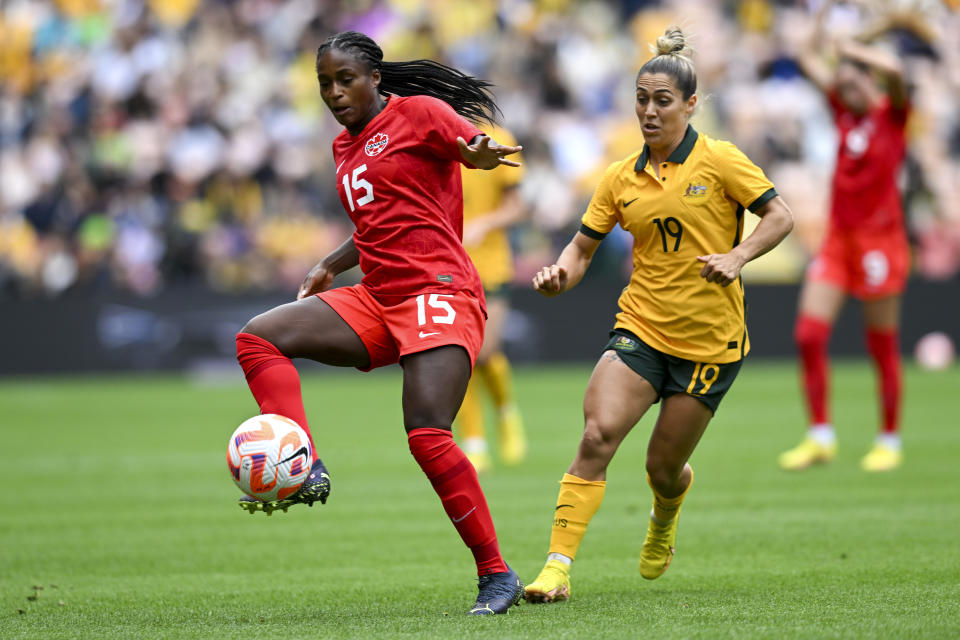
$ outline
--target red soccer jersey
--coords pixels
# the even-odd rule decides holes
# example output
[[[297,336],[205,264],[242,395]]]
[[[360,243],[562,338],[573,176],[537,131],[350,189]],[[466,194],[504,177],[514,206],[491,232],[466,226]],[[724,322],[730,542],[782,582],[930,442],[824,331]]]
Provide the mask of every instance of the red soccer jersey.
[[[424,292],[454,293],[464,289],[483,303],[482,286],[477,272],[462,245],[463,204],[458,136],[468,141],[482,133],[441,100],[426,96],[399,97],[391,95],[384,109],[371,120],[357,137],[345,130],[332,142],[339,196],[356,227],[354,242],[359,253],[359,264],[364,274],[362,282],[371,293],[387,305]]]
[[[835,93],[831,92],[828,97],[835,119],[839,137],[839,146],[832,187],[831,227],[845,231],[869,231],[878,232],[901,231],[904,225],[901,197],[897,184],[898,172],[904,157],[906,147],[905,130],[908,108],[895,109],[886,97],[875,107],[862,116],[858,116],[845,108]]]

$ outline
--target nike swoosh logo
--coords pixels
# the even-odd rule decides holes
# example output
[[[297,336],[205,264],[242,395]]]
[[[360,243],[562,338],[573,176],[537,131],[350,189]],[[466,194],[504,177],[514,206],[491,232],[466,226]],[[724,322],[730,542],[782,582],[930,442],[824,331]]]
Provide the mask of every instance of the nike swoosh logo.
[[[575,505],[569,504],[562,504],[555,507],[555,511],[565,507],[575,507]]]
[[[454,523],[458,523],[465,519],[468,516],[474,511],[475,511],[477,507],[475,505],[473,508],[469,510],[469,511],[459,518],[452,518],[452,522]]]
[[[419,338],[423,338],[435,335],[439,335],[440,332],[432,332],[426,333],[420,330],[419,334]]]
[[[623,208],[626,208],[631,204],[639,198],[635,196],[635,198],[628,201],[622,201],[622,204]]]
[[[336,174],[339,174],[340,169],[345,162],[345,160],[344,160],[337,166],[336,170]]]
[[[306,457],[309,453],[307,446],[303,446],[292,454],[292,455],[285,459],[278,462],[277,466],[288,462],[302,455]]]

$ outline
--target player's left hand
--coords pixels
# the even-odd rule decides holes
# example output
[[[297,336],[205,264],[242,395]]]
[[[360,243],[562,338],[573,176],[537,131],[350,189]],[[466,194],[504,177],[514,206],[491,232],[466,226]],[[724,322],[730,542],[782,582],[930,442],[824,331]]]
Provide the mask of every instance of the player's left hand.
[[[711,254],[697,257],[698,261],[705,263],[699,275],[708,282],[714,282],[723,286],[727,286],[738,278],[745,261],[737,254],[731,252],[723,254]]]
[[[457,138],[461,156],[465,161],[480,169],[493,169],[500,165],[519,167],[520,163],[506,159],[504,156],[522,151],[522,146],[511,146],[501,145],[488,136],[482,134],[471,143],[467,143],[461,136]]]

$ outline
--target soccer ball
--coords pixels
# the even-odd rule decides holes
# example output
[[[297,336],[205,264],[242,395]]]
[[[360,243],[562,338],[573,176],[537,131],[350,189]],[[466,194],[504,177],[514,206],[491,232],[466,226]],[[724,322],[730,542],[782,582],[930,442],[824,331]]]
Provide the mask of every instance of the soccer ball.
[[[293,420],[277,414],[266,414],[252,417],[241,424],[230,437],[227,450],[227,461],[231,476],[238,487],[249,496],[265,502],[287,498],[298,490],[309,475],[313,459],[313,452],[306,432]]]
[[[954,345],[950,337],[942,332],[936,331],[925,335],[918,341],[915,347],[915,358],[920,367],[929,370],[942,370],[948,368],[952,363],[955,353]]]

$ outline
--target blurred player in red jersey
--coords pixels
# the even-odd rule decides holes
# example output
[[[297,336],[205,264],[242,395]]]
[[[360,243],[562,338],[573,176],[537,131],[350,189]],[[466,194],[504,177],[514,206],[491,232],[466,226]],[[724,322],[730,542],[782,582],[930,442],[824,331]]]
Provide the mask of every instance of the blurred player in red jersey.
[[[355,31],[330,36],[318,49],[317,72],[322,99],[345,130],[333,142],[337,189],[342,203],[356,227],[355,234],[309,271],[295,301],[254,317],[237,336],[238,358],[261,412],[287,415],[307,430],[298,374],[290,359],[300,357],[336,366],[354,366],[364,371],[399,362],[403,370],[402,408],[410,451],[430,480],[454,526],[476,559],[480,592],[470,614],[504,613],[523,597],[523,585],[501,556],[490,512],[473,466],[452,439],[451,424],[461,404],[484,334],[485,310],[481,281],[461,243],[463,213],[460,165],[483,169],[519,165],[504,157],[521,149],[497,144],[467,120],[489,118],[498,110],[484,82],[432,61],[387,62],[375,41]],[[296,503],[324,502],[329,492],[329,477],[319,457],[309,481],[289,500],[266,504],[244,497],[240,504],[250,511],[284,509]],[[335,275],[359,264],[364,274],[361,284],[331,289]]]
[[[811,423],[803,443],[779,456],[780,467],[793,471],[832,460],[836,454],[836,440],[828,409],[828,344],[832,325],[848,294],[862,300],[868,349],[878,370],[881,401],[882,431],[860,465],[867,471],[890,471],[902,463],[899,423],[902,387],[898,334],[901,299],[909,269],[909,250],[897,178],[906,150],[905,130],[910,106],[899,60],[882,50],[848,38],[837,43],[838,66],[831,73],[813,46],[797,58],[805,74],[826,96],[835,119],[839,144],[831,196],[832,201],[827,233],[820,250],[809,267],[801,294],[795,338],[801,358],[804,388]]]

